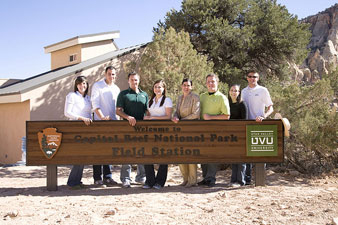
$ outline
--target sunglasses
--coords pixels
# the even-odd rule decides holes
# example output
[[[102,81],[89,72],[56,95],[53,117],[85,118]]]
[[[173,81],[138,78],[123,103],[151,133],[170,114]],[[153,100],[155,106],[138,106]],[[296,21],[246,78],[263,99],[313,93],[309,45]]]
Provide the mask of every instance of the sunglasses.
[[[246,76],[249,78],[258,78],[258,76]]]

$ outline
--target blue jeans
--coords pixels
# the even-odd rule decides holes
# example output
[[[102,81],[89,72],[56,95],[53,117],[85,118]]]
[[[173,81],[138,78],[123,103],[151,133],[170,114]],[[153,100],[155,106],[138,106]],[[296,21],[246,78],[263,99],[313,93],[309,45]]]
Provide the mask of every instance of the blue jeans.
[[[94,181],[101,180],[102,180],[101,174],[102,175],[103,173],[103,178],[111,178],[111,165],[93,165],[93,175]]]
[[[68,178],[67,185],[72,187],[73,186],[79,185],[83,183],[81,182],[84,166],[82,165],[75,165],[73,166]]]
[[[239,183],[241,185],[245,185],[246,182],[245,179],[246,164],[232,164],[232,168],[231,183]]]
[[[214,164],[201,164],[203,180],[204,180],[210,183],[216,183],[216,173],[218,169],[218,164],[212,163]]]
[[[129,164],[125,164],[121,166],[120,178],[121,182],[125,182],[123,181],[127,180],[131,181],[131,165]],[[144,165],[138,164],[137,167],[137,174],[135,180],[137,182],[144,180],[145,180],[145,176],[146,177]]]

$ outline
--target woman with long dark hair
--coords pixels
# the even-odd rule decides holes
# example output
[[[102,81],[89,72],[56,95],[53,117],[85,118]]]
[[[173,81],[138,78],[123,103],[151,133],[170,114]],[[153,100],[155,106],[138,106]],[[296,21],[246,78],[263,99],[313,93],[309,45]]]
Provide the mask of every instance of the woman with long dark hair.
[[[240,85],[236,84],[230,86],[229,93],[228,97],[230,106],[230,120],[237,119],[247,119],[247,108],[245,104],[241,99],[240,92]],[[245,163],[243,164],[232,164],[232,173],[231,178],[230,185],[234,187],[237,187],[245,185],[245,175],[246,165]]]
[[[166,85],[164,80],[156,80],[153,86],[153,93],[148,105],[148,110],[147,114],[144,118],[144,120],[170,120],[172,112],[172,102],[170,98],[166,97]],[[145,165],[146,179],[145,185],[142,187],[145,189],[153,188],[157,189],[161,189],[165,184],[167,178],[168,164],[160,164],[157,174],[155,176],[154,165]]]
[[[85,76],[78,76],[75,81],[74,86],[74,92],[70,92],[66,97],[64,112],[64,115],[71,120],[82,120],[86,125],[90,125],[92,123],[91,114],[91,103],[90,98],[88,95],[89,84]],[[81,181],[84,167],[83,165],[74,165],[72,169],[68,179],[67,184],[69,186],[73,189],[80,189],[84,187]]]

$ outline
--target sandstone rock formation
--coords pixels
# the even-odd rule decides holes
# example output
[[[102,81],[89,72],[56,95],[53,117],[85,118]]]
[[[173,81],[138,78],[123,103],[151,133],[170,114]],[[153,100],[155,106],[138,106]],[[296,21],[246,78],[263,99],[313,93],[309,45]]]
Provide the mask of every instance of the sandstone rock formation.
[[[310,82],[314,82],[319,79],[325,74],[327,74],[330,70],[334,70],[338,65],[338,4],[335,5],[316,15],[308,17],[300,21],[303,23],[311,23],[310,29],[312,33],[312,36],[308,46],[311,50],[303,64],[300,66],[300,70],[294,65],[290,65],[295,72],[294,79],[301,81]]]

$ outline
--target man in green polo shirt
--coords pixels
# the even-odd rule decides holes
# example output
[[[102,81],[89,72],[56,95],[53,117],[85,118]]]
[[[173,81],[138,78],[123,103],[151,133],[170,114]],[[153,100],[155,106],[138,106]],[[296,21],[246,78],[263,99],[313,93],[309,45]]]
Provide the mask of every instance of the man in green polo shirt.
[[[218,85],[219,79],[216,74],[209,74],[206,78],[206,83],[208,92],[204,93],[200,95],[201,111],[201,119],[206,120],[229,120],[230,116],[230,109],[229,105],[228,98],[218,90]],[[198,183],[198,185],[206,185],[209,187],[214,187],[216,182],[216,175],[218,164],[201,164],[202,170],[203,180]]]
[[[135,126],[137,121],[138,120],[142,120],[147,110],[148,100],[148,96],[146,92],[142,91],[139,87],[140,77],[137,73],[133,72],[128,75],[128,80],[129,88],[125,90],[120,92],[117,99],[116,110],[116,114],[123,118],[123,119],[128,120],[131,126]],[[120,176],[121,181],[123,187],[128,188],[130,187],[131,177],[130,179],[131,169],[131,165],[122,165]],[[143,165],[137,165],[137,175],[135,179],[136,182],[143,184],[145,183],[145,170]]]

